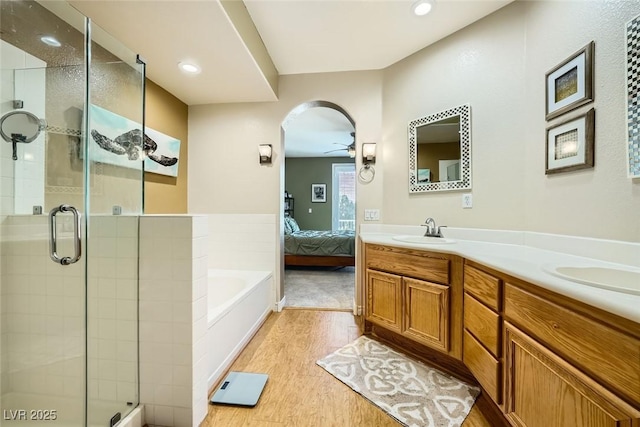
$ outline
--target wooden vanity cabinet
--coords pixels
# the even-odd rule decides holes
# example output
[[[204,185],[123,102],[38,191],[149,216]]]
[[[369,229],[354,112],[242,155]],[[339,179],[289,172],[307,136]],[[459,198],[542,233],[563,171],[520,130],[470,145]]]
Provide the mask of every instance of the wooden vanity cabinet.
[[[501,314],[503,281],[489,272],[483,270],[481,266],[469,261],[465,261],[464,270],[464,323],[463,362],[474,375],[483,388],[495,403],[502,404],[502,318]]]
[[[368,320],[396,332],[401,332],[402,326],[402,298],[403,282],[401,276],[370,270],[368,270],[366,284],[366,315]]]
[[[501,408],[507,419],[514,427],[582,427],[627,426],[640,427],[640,331],[638,325],[525,282],[465,259],[464,274],[464,332],[463,361],[494,402]]]
[[[505,398],[504,413],[511,424],[520,427],[609,427],[638,426],[638,411],[600,385],[588,376],[509,323],[505,321],[505,363]]]
[[[445,358],[438,360],[441,366],[448,365],[449,371],[477,380],[494,404],[492,410],[500,412],[513,427],[640,427],[640,325],[636,323],[472,261],[451,255],[372,244],[364,244],[364,267],[366,274],[366,290],[365,324],[376,325],[404,339],[398,342],[410,351],[419,343],[436,350],[428,358]],[[454,357],[459,366],[449,363]]]
[[[462,328],[461,301],[461,289],[452,289],[452,283],[456,288],[461,288],[461,259],[458,257],[415,250],[380,245],[366,244],[364,261],[366,270],[366,295],[365,320],[421,344],[461,359],[461,332]],[[454,306],[459,308],[454,312]]]
[[[447,352],[449,348],[449,320],[450,316],[449,295],[449,286],[441,285],[404,277],[404,325],[402,333],[406,336],[431,347]]]

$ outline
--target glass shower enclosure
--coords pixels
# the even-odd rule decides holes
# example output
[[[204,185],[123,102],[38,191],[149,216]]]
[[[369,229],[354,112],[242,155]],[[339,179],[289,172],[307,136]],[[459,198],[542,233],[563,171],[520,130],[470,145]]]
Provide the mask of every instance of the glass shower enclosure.
[[[1,0],[0,9],[0,301],[0,425],[112,426],[138,405],[138,219],[143,210],[144,106],[145,67],[138,57],[65,2],[51,1]]]

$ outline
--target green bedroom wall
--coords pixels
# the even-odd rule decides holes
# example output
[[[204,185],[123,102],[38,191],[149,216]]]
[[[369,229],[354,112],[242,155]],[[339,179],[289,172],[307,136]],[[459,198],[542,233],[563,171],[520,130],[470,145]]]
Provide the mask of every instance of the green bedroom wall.
[[[343,157],[333,157],[329,158],[285,158],[285,190],[294,196],[294,216],[301,229],[316,230],[330,230],[332,226],[332,163],[354,163],[354,159]],[[327,184],[327,203],[311,203],[311,184]],[[311,207],[312,212],[308,213]]]

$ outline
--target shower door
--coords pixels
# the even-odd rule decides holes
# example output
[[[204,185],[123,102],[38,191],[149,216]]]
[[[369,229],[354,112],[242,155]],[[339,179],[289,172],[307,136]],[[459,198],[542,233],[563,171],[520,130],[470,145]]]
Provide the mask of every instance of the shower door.
[[[0,1],[0,118],[13,111],[27,112],[41,120],[39,136],[27,143],[17,136],[11,142],[0,139],[0,425],[111,426],[138,405],[138,328],[137,324],[138,246],[138,217],[142,210],[142,129],[144,113],[144,67],[133,54],[65,2]],[[12,129],[12,136],[21,133]]]

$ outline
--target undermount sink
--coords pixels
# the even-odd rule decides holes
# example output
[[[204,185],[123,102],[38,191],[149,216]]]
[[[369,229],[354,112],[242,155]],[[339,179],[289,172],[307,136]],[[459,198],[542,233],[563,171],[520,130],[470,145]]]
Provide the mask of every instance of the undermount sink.
[[[561,266],[555,265],[542,267],[544,270],[551,274],[564,279],[588,285],[607,289],[625,293],[640,295],[640,270],[630,270],[613,268],[580,266]]]
[[[421,236],[411,235],[401,235],[397,236],[393,236],[392,239],[398,241],[408,243],[412,243],[432,245],[441,244],[451,244],[456,242],[457,240],[440,237]]]

